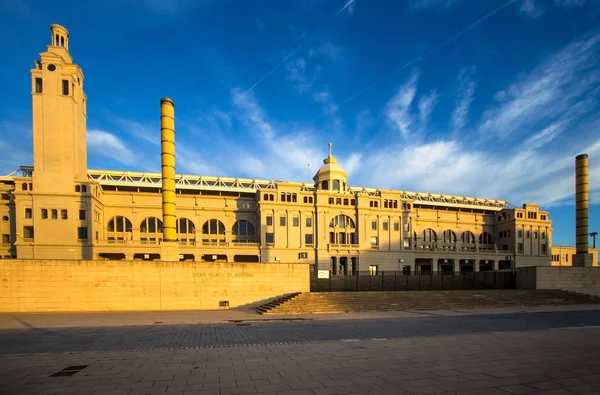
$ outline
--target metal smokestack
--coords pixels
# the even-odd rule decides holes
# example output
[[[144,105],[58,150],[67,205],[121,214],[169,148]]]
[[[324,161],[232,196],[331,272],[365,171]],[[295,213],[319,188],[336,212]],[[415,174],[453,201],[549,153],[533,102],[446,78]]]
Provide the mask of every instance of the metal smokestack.
[[[588,196],[589,192],[588,187],[588,154],[581,154],[576,157],[576,250],[577,254],[583,254],[588,253],[589,242],[588,239],[589,232],[588,231]]]
[[[573,257],[573,266],[592,266],[592,256],[589,252],[588,225],[589,218],[588,216],[589,194],[588,181],[589,175],[588,158],[588,154],[581,154],[576,157],[575,163],[576,165],[576,178],[575,182],[576,190],[576,253]]]
[[[162,176],[162,205],[163,227],[163,243],[177,243],[176,217],[175,164],[174,101],[168,98],[162,98],[160,101],[161,115],[161,154]],[[162,260],[173,260],[165,257]]]

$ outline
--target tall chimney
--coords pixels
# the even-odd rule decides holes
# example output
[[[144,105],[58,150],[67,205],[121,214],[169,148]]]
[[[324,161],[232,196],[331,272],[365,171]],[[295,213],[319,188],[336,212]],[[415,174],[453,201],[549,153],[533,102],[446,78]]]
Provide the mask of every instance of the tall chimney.
[[[592,266],[592,257],[588,249],[589,245],[588,232],[588,202],[589,198],[588,181],[588,154],[581,154],[576,157],[576,178],[575,182],[576,190],[576,255],[573,256],[573,266]]]
[[[175,156],[174,107],[174,101],[168,98],[162,98],[160,101],[161,117],[161,154],[162,176],[162,205],[163,227],[163,240],[161,244],[161,259],[164,261],[179,261],[179,247],[177,239],[176,218]]]

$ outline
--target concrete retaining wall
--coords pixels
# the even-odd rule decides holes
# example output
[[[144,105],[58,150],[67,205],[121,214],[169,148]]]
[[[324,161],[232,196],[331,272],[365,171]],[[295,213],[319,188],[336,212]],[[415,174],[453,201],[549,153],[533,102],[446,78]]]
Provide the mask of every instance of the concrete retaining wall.
[[[525,268],[519,268],[517,274],[517,288],[526,289],[566,289],[573,290],[587,288],[596,288],[600,289],[600,267],[527,267]]]
[[[100,311],[179,310],[199,310],[218,309],[220,301],[229,301],[230,307],[237,306],[292,292],[308,292],[310,288],[309,266],[304,264],[167,262],[153,261],[85,261],[63,260],[0,260],[0,312]]]

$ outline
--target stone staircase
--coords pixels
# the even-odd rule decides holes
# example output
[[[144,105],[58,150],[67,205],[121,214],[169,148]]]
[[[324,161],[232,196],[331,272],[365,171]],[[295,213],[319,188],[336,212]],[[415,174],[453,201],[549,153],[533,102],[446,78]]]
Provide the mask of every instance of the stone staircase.
[[[260,314],[268,314],[270,310],[276,308],[285,303],[290,301],[300,295],[301,293],[297,292],[297,293],[288,294],[281,297],[276,298],[270,302],[256,307],[256,311]]]
[[[295,294],[286,298],[280,298],[256,309],[261,314],[304,314],[391,311],[459,309],[513,307],[528,307],[575,304],[600,304],[600,297],[562,290],[461,290],[457,291],[410,291],[388,292],[328,292]]]

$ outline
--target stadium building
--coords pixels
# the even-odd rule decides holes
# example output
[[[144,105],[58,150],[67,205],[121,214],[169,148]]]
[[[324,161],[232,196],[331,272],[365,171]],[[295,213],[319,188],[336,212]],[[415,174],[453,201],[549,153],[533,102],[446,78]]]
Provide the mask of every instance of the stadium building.
[[[51,41],[31,71],[33,134],[33,166],[26,166],[0,179],[0,209],[1,257],[25,259],[215,261],[238,262],[307,262],[315,270],[330,270],[335,274],[387,271],[422,272],[467,272],[552,264],[552,225],[548,212],[535,203],[515,207],[502,200],[350,186],[347,175],[337,162],[330,143],[329,153],[311,183],[277,181],[266,179],[251,179],[174,174],[174,103],[169,99],[160,100],[161,130],[156,130],[156,139],[162,141],[162,174],[88,169],[86,147],[86,99],[83,73],[69,52],[69,34],[63,26],[51,25]]]

